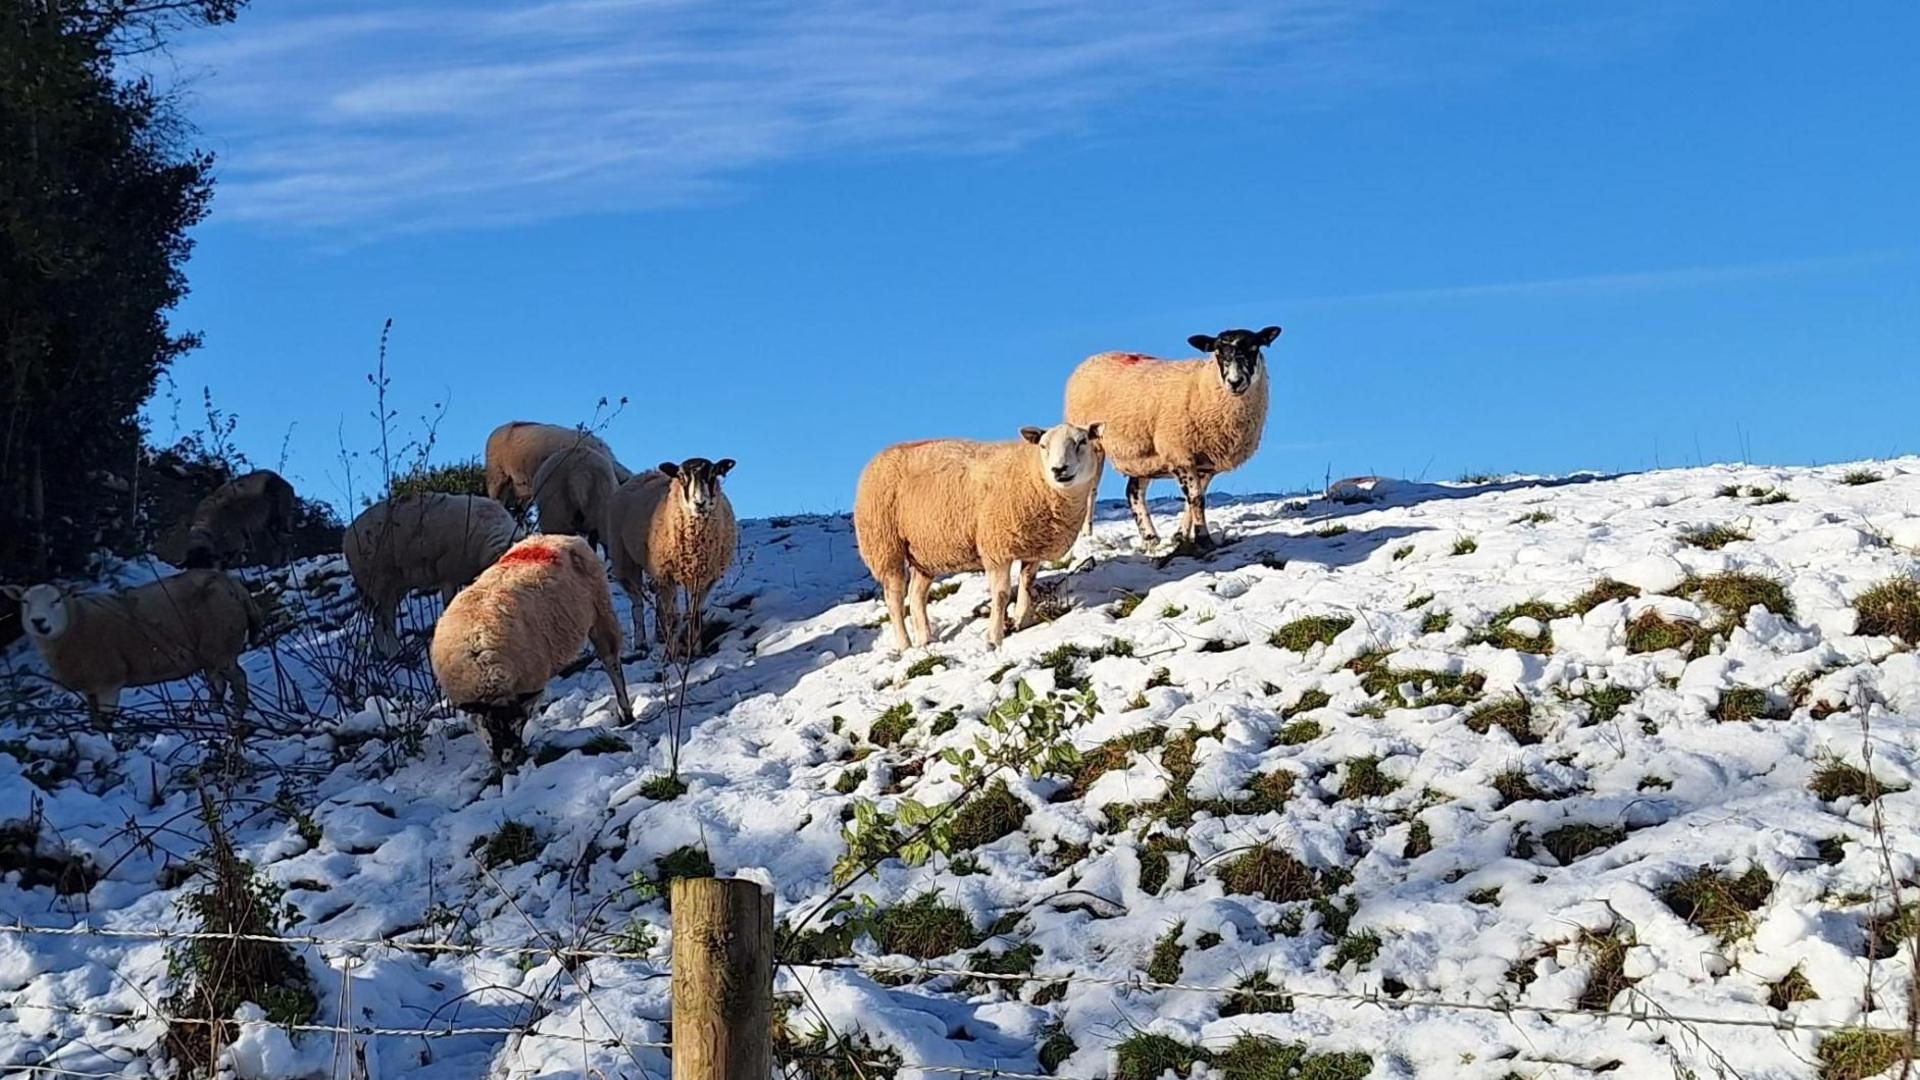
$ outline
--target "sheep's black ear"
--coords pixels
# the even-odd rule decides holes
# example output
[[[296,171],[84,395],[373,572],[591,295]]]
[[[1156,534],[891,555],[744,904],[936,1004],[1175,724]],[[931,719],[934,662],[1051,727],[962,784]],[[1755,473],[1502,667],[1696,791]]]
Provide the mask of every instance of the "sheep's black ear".
[[[657,467],[658,471],[670,478],[677,477],[680,471],[679,466],[672,462],[661,462]]]
[[[1262,347],[1272,344],[1282,333],[1282,328],[1278,326],[1268,326],[1258,333],[1258,338]]]
[[[1095,422],[1088,425],[1086,429],[1090,441],[1097,442],[1103,438],[1104,430],[1104,422]]]
[[[1022,437],[1026,442],[1031,443],[1038,444],[1045,433],[1039,427],[1027,426],[1019,430]]]
[[[1188,338],[1188,343],[1195,348],[1205,353],[1210,353],[1214,351],[1217,341],[1215,337],[1207,335],[1194,335]]]
[[[736,464],[736,460],[729,458],[724,458],[715,463],[714,470],[716,476],[726,476]]]

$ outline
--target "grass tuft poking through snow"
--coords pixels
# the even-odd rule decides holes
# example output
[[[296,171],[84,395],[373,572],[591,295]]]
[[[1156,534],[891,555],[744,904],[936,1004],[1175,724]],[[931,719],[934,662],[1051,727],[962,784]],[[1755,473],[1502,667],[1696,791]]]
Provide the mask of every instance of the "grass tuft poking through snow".
[[[1602,578],[1572,600],[1567,606],[1570,613],[1584,615],[1607,601],[1621,601],[1637,598],[1642,594],[1640,588],[1607,578]]]
[[[1912,1046],[1906,1038],[1889,1033],[1863,1030],[1833,1033],[1821,1041],[1816,1054],[1819,1062],[1818,1080],[1867,1080],[1887,1072],[1920,1049]]]
[[[1753,914],[1763,906],[1772,894],[1773,882],[1763,869],[1755,867],[1736,877],[1703,867],[1689,875],[1666,885],[1659,892],[1660,898],[1681,918],[1729,945],[1751,934],[1754,928]]]
[[[875,920],[874,938],[884,953],[905,955],[921,960],[932,960],[977,947],[985,937],[976,930],[966,912],[941,901],[937,894],[928,891],[909,902],[882,911]]]
[[[1496,727],[1506,731],[1519,745],[1532,745],[1541,742],[1540,736],[1533,731],[1531,706],[1525,698],[1512,696],[1478,705],[1467,714],[1464,721],[1468,728],[1478,734],[1486,734]]]
[[[1259,846],[1247,850],[1223,866],[1217,875],[1228,893],[1243,895],[1258,895],[1277,903],[1311,900],[1320,896],[1319,882],[1313,872],[1289,854],[1267,846]]]
[[[1151,981],[1163,983],[1179,983],[1186,950],[1180,939],[1185,927],[1185,923],[1176,923],[1157,940],[1146,968],[1146,974]]]
[[[1270,635],[1269,643],[1277,648],[1304,654],[1315,644],[1330,645],[1337,636],[1353,625],[1355,619],[1350,616],[1314,616],[1295,620],[1278,628]]]
[[[1707,602],[1722,612],[1729,625],[1738,625],[1752,607],[1758,606],[1785,618],[1793,618],[1794,610],[1783,583],[1773,578],[1756,574],[1737,572],[1724,572],[1701,577],[1691,577],[1682,582],[1676,592],[1681,595]]]
[[[1882,583],[1862,593],[1853,603],[1857,616],[1856,632],[1867,635],[1877,635],[1897,638],[1909,644],[1920,644],[1920,581],[1912,578],[1897,578]]]
[[[1721,549],[1733,543],[1752,539],[1749,534],[1729,526],[1719,525],[1690,527],[1681,531],[1678,537],[1683,544],[1712,551]]]
[[[1907,785],[1885,782],[1857,767],[1838,761],[1831,761],[1817,769],[1808,789],[1821,800],[1830,802],[1849,797],[1864,802],[1872,802],[1887,794],[1897,794],[1907,790]]]

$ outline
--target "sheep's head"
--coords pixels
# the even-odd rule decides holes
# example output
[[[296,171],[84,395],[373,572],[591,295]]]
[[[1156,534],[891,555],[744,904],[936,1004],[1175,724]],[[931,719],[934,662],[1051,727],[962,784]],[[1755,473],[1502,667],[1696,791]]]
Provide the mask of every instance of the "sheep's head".
[[[695,456],[680,463],[662,462],[657,469],[670,479],[673,497],[680,499],[686,510],[695,517],[704,517],[721,497],[721,480],[735,465],[734,459],[722,459],[717,462]]]
[[[56,639],[66,632],[71,623],[71,601],[67,593],[57,585],[39,584],[24,589],[18,586],[4,586],[3,592],[6,598],[20,603],[22,623],[33,637],[49,640]]]
[[[1262,350],[1278,338],[1282,331],[1279,326],[1270,326],[1258,331],[1231,328],[1216,336],[1194,335],[1188,339],[1191,346],[1213,355],[1223,383],[1229,392],[1236,396],[1242,395],[1253,386],[1260,376],[1263,360]]]
[[[189,533],[182,567],[189,569],[204,569],[217,567],[219,563],[218,548],[215,536],[210,530],[202,528],[191,528]]]
[[[1099,446],[1103,424],[1095,423],[1084,428],[1064,423],[1045,430],[1035,427],[1021,428],[1022,439],[1039,447],[1044,479],[1052,488],[1065,491],[1082,487],[1097,475]]]

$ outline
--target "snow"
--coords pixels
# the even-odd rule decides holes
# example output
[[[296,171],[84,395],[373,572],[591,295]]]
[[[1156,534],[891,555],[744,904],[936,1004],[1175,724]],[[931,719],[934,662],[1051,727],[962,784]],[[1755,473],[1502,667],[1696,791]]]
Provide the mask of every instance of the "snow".
[[[1117,1042],[1140,1030],[1219,1048],[1246,1031],[1372,1057],[1374,1078],[1585,1074],[1807,1076],[1820,1033],[1536,1013],[1375,1007],[1345,995],[1576,1009],[1593,973],[1595,937],[1622,942],[1618,1012],[1901,1026],[1909,960],[1866,956],[1867,920],[1891,910],[1886,863],[1905,881],[1920,864],[1920,662],[1907,644],[1856,635],[1852,598],[1920,565],[1920,458],[1869,463],[1880,483],[1844,485],[1849,466],[1699,469],[1442,486],[1362,477],[1328,499],[1217,499],[1208,517],[1232,542],[1207,559],[1138,552],[1125,509],[1109,506],[1066,568],[1043,574],[1065,614],[986,648],[978,574],[932,605],[937,645],[893,656],[844,516],[744,522],[739,566],[712,600],[726,634],[688,673],[678,799],[648,797],[670,760],[677,673],[648,658],[626,664],[639,720],[623,727],[597,664],[557,680],[526,736],[535,760],[501,778],[465,721],[431,706],[431,675],[402,669],[371,693],[344,659],[360,631],[339,559],[314,560],[278,577],[293,631],[245,659],[263,715],[228,806],[235,842],[295,907],[291,933],[360,943],[389,937],[500,949],[436,953],[351,944],[299,948],[321,1002],[316,1025],[502,1029],[447,1037],[354,1036],[370,1075],[435,1080],[484,1076],[664,1078],[669,997],[670,920],[660,897],[633,884],[685,845],[706,851],[721,874],[765,882],[786,925],[828,902],[854,803],[945,805],[968,788],[954,756],[1005,740],[986,718],[1022,681],[1042,698],[1057,689],[1054,649],[1132,647],[1063,666],[1100,704],[1063,736],[1084,754],[1119,736],[1163,732],[1081,789],[1062,774],[1001,773],[1028,816],[1013,835],[916,866],[892,858],[847,891],[884,909],[931,891],[997,936],[930,964],[970,968],[972,953],[1033,945],[1043,982],[991,984],[794,965],[778,975],[799,1033],[829,1021],[912,1064],[1039,1072],[1037,1049],[1055,1023],[1077,1044],[1062,1076],[1109,1076]],[[0,921],[33,926],[181,927],[182,866],[199,847],[198,794],[217,720],[185,683],[128,693],[136,723],[110,737],[91,732],[71,697],[0,726],[0,830],[39,829],[34,843],[0,852]],[[159,1026],[59,1011],[150,1014],[169,991],[166,941],[0,933],[0,1068],[35,1061],[126,1076],[160,1075]],[[1661,900],[1662,887],[1700,868],[1767,873],[1774,887],[1746,935],[1726,945]],[[337,1036],[250,1023],[227,1055],[236,1077],[335,1076]],[[1138,987],[1156,942],[1178,923],[1183,986],[1231,987],[1256,971],[1302,996],[1291,1011],[1222,1017],[1223,992]],[[1324,876],[1330,905],[1230,893],[1221,869],[1255,846],[1276,847]],[[1722,612],[1678,591],[1689,578],[1732,570],[1782,581],[1795,611]],[[1705,656],[1627,652],[1626,624],[1644,612],[1728,625]],[[1534,739],[1464,723],[1471,707],[1435,699],[1443,674],[1481,677],[1480,701],[1525,697]],[[1505,625],[1531,652],[1503,648],[1484,633],[1501,610],[1528,600],[1563,606],[1603,577],[1639,587],[1643,595]],[[1818,769],[1868,758],[1889,795],[1822,802],[1807,787]],[[1268,644],[1275,629],[1309,615],[1353,619],[1332,641],[1292,653]],[[1160,821],[1148,804],[1182,794],[1165,752],[1191,733],[1190,823]],[[28,870],[81,856],[105,873],[87,894],[61,895]],[[1569,824],[1619,830],[1615,841],[1562,865],[1542,839]],[[486,867],[476,853],[510,821],[533,829],[533,857]],[[1351,908],[1350,931],[1378,934],[1378,956],[1339,964],[1327,919]],[[1716,720],[1731,691],[1764,690],[1772,719]],[[1296,781],[1285,804],[1238,807],[1256,780],[1280,770]],[[543,942],[650,956],[562,961],[512,950]],[[1797,968],[1819,997],[1773,1010],[1768,985]],[[1723,524],[1751,537],[1711,552],[1684,544],[1683,530]],[[904,701],[915,719],[901,740],[876,748],[873,721]],[[1357,798],[1342,792],[1363,757],[1397,787]],[[1348,665],[1381,652],[1398,685],[1386,693]],[[1493,786],[1518,775],[1546,797],[1508,801]],[[1595,723],[1587,695],[1621,690],[1616,715]],[[1720,494],[1726,487],[1779,489],[1790,502]],[[22,644],[8,654],[16,674],[41,670]],[[1164,855],[1165,885],[1143,888],[1148,862]],[[419,600],[410,624],[428,626],[436,600]],[[170,708],[195,724],[155,733]]]

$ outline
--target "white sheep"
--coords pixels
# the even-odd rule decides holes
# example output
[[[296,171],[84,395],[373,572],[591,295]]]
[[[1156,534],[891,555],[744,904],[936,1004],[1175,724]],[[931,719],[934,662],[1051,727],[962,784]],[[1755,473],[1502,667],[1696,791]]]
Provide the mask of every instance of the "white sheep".
[[[1150,544],[1158,539],[1145,499],[1150,480],[1169,476],[1179,481],[1186,503],[1179,534],[1181,541],[1203,549],[1213,545],[1205,517],[1206,491],[1213,477],[1243,465],[1258,449],[1268,409],[1269,383],[1262,350],[1281,335],[1279,326],[1256,331],[1230,329],[1217,336],[1195,335],[1188,342],[1211,356],[1181,361],[1166,361],[1131,353],[1101,353],[1086,359],[1070,376],[1066,389],[1065,417],[1069,423],[1103,422],[1102,452],[1127,479],[1126,494],[1142,538]],[[1093,494],[1089,494],[1087,526],[1091,532]]]
[[[854,521],[860,555],[884,592],[897,649],[909,648],[902,601],[911,583],[914,629],[922,646],[932,641],[926,601],[935,577],[984,568],[992,597],[987,637],[995,648],[1003,641],[1012,563],[1021,562],[1018,600],[1013,612],[1016,629],[1024,626],[1032,612],[1034,579],[1041,564],[1067,554],[1080,528],[1097,475],[1103,424],[1061,424],[1047,430],[1022,428],[1021,440],[991,443],[944,439],[898,444],[879,453],[862,472],[855,500]]]
[[[632,712],[620,656],[623,640],[603,565],[585,541],[578,537],[537,535],[518,542],[453,599],[435,626],[429,656],[437,681],[451,704],[479,720],[479,732],[503,765],[524,759],[520,730],[552,678],[574,660],[584,643],[589,642],[611,681],[620,715],[631,723]]]
[[[189,523],[184,565],[189,568],[229,567],[260,561],[275,566],[285,563],[295,508],[295,491],[289,483],[272,470],[257,470],[229,480],[201,499]]]
[[[635,640],[644,640],[643,590],[649,582],[654,593],[656,638],[667,645],[669,657],[692,657],[703,640],[703,607],[709,591],[731,565],[737,544],[737,525],[730,502],[719,484],[736,463],[731,459],[689,458],[677,465],[664,461],[657,471],[637,475],[621,486],[610,500],[606,534],[615,576],[631,600]],[[688,609],[684,624],[677,613],[678,595],[685,591]]]
[[[391,657],[399,648],[394,624],[400,603],[415,589],[439,589],[444,607],[519,538],[519,524],[500,502],[481,496],[425,493],[379,502],[356,517],[343,535],[342,548],[357,588],[372,617],[374,645],[380,656]]]
[[[533,505],[537,512],[540,531],[548,534],[585,536],[592,547],[603,547],[602,534],[608,502],[621,481],[612,459],[599,451],[584,446],[565,449],[550,456],[535,473],[532,489]]]
[[[221,708],[232,685],[231,717],[238,724],[249,703],[247,678],[237,659],[261,632],[261,615],[243,585],[220,570],[192,569],[134,588],[113,593],[76,594],[58,585],[5,586],[0,593],[21,604],[22,624],[55,681],[84,698],[94,723],[104,728],[107,714],[118,709],[122,689],[169,682],[199,673],[205,676],[214,707]]]
[[[536,474],[549,457],[563,450],[582,448],[597,450],[613,462],[617,479],[622,483],[632,474],[623,467],[605,442],[591,433],[580,429],[527,421],[514,421],[499,426],[489,435],[485,447],[484,471],[487,495],[518,513],[533,503]]]

